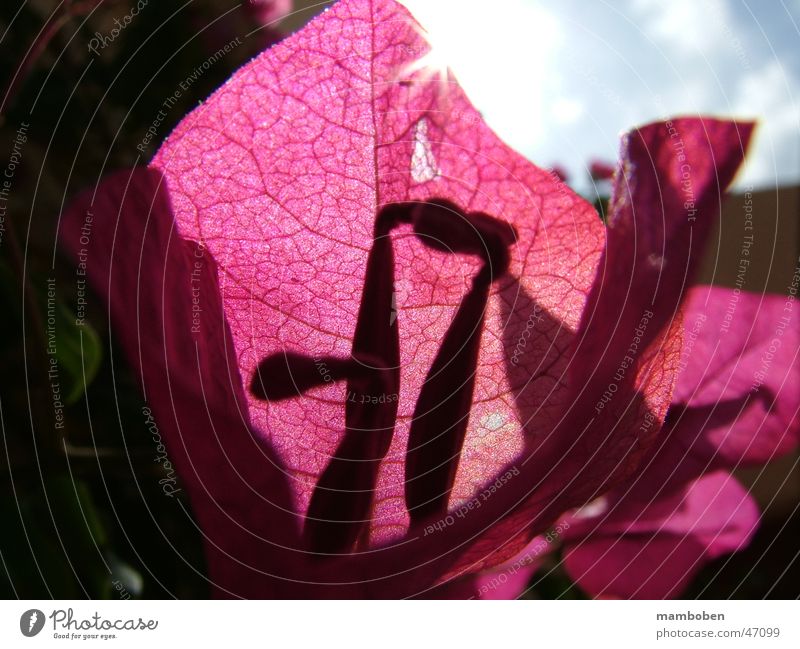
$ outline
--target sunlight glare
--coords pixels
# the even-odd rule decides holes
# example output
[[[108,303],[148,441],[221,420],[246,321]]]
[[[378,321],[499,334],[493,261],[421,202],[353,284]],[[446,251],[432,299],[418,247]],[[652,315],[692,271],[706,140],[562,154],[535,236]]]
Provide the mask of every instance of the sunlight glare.
[[[473,0],[401,0],[425,29],[425,35],[431,45],[431,52],[415,63],[411,69],[446,79],[446,68],[450,69],[488,123],[506,140],[513,139],[517,147],[533,147],[546,129],[545,119],[550,117],[547,89],[557,87],[552,74],[555,54],[561,40],[560,26],[554,15],[544,10],[533,0],[503,0],[490,4]]]

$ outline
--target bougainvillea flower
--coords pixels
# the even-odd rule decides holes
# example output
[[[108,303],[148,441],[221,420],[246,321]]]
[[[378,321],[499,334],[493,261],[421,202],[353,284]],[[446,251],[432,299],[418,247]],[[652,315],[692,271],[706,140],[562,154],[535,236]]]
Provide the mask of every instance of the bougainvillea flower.
[[[595,180],[608,180],[612,178],[616,168],[614,164],[599,160],[593,160],[590,164],[589,171],[591,178]]]
[[[562,182],[568,182],[569,176],[565,168],[559,165],[553,165],[550,170],[553,175]]]
[[[248,48],[255,46],[264,49],[280,41],[286,35],[280,22],[293,10],[293,0],[241,0],[241,7],[227,10],[218,16],[210,23],[204,20],[200,14],[193,16],[194,26],[210,55],[216,55],[220,49],[227,51],[243,43],[242,32],[247,33]],[[255,24],[257,30],[252,30]]]
[[[594,517],[579,521],[572,517],[572,523],[564,539],[566,546],[564,564],[568,574],[589,594],[600,597],[659,599],[678,596],[694,574],[708,561],[746,546],[757,526],[758,512],[756,505],[732,475],[718,470],[689,483],[682,489],[662,495],[650,503],[616,494],[601,502],[603,511]]]
[[[597,497],[633,474],[654,442],[669,404],[681,348],[680,304],[725,190],[742,160],[752,126],[711,119],[683,119],[643,127],[627,135],[607,230],[592,207],[547,173],[511,150],[487,127],[453,79],[424,67],[429,44],[407,11],[391,0],[345,0],[245,66],[176,128],[147,167],[113,175],[75,201],[62,222],[64,241],[110,306],[111,324],[136,370],[204,533],[211,581],[221,597],[398,597],[434,595],[452,581],[511,559],[566,512]],[[91,242],[80,243],[87,211],[93,214]],[[683,146],[675,148],[671,133],[680,132]]]
[[[685,309],[685,341],[680,372],[669,417],[674,437],[699,466],[705,468],[733,468],[762,464],[796,449],[800,438],[800,362],[800,328],[795,286],[788,295],[756,294],[733,288],[697,287],[690,292]]]
[[[740,467],[762,464],[797,448],[800,431],[800,336],[794,296],[761,295],[730,288],[697,287],[691,291],[685,306],[685,334],[679,375],[664,431],[634,476],[579,514],[566,517],[560,523],[568,528],[563,538],[566,545],[565,568],[587,592],[597,596],[665,598],[676,595],[707,561],[746,545],[757,525],[758,513],[755,503],[729,472]]]
[[[242,6],[247,12],[252,14],[265,24],[285,17],[292,9],[293,0],[242,0]]]
[[[266,25],[279,21],[291,12],[293,7],[293,0],[242,0],[242,4],[243,10],[253,16],[259,22]]]
[[[550,533],[555,542],[539,536],[515,558],[487,572],[456,583],[462,594],[475,597],[518,596],[528,584],[523,577],[534,573],[542,557],[563,546],[566,572],[589,594],[600,597],[633,598],[663,598],[677,596],[701,567],[711,560],[746,546],[758,524],[757,504],[729,472],[745,466],[760,465],[796,449],[800,435],[800,332],[795,313],[795,293],[785,296],[748,293],[736,288],[699,286],[691,290],[684,306],[684,340],[678,379],[664,430],[633,477],[578,511],[567,513]]]

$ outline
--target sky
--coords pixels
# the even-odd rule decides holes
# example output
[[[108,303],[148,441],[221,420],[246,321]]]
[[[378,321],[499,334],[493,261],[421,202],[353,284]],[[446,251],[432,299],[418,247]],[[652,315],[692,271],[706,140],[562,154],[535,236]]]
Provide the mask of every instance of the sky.
[[[401,0],[430,33],[430,39],[484,118],[505,141],[540,166],[560,165],[568,171],[575,187],[589,187],[587,168],[592,159],[616,161],[620,135],[634,126],[678,114],[708,114],[758,119],[759,126],[746,163],[736,185],[761,188],[800,183],[800,0],[493,0]]]

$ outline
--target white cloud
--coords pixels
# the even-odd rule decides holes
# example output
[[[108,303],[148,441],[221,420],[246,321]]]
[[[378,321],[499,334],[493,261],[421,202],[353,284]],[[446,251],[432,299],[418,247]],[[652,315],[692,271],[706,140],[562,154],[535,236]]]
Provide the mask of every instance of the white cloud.
[[[697,0],[631,0],[631,8],[634,14],[638,14],[641,21],[639,26],[647,36],[681,54],[688,55],[697,55],[698,51],[711,51],[721,46],[732,33],[730,12],[725,0],[705,0],[701,2]]]
[[[504,139],[542,167],[557,163],[567,167],[578,182],[586,176],[585,166],[592,158],[613,159],[617,155],[618,135],[639,124],[678,114],[706,114],[758,118],[760,123],[741,182],[756,184],[796,183],[800,175],[798,152],[800,135],[799,82],[778,63],[795,46],[767,24],[756,25],[748,12],[726,0],[619,0],[615,3],[585,3],[581,0],[564,0],[559,4],[533,0],[499,0],[490,7],[482,0],[403,0],[423,24],[443,34],[443,52],[465,90],[485,118]]]
[[[758,119],[759,125],[740,183],[758,185],[773,184],[777,181],[796,181],[800,174],[800,108],[797,104],[797,87],[778,61],[774,60],[743,76],[737,86],[733,107],[735,115]]]

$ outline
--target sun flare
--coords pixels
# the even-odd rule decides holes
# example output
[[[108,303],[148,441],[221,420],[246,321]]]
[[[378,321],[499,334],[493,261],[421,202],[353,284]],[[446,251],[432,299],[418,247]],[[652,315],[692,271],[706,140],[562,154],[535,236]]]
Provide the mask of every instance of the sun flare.
[[[550,114],[547,89],[554,83],[551,78],[555,54],[560,42],[561,29],[557,19],[533,0],[506,0],[491,5],[475,0],[401,0],[422,26],[422,34],[432,49],[404,69],[406,74],[421,73],[427,80],[438,76],[445,84],[451,71],[483,116],[501,136],[520,142],[520,133],[524,144],[534,145],[548,125],[543,122]]]

